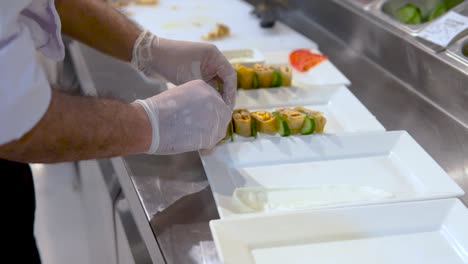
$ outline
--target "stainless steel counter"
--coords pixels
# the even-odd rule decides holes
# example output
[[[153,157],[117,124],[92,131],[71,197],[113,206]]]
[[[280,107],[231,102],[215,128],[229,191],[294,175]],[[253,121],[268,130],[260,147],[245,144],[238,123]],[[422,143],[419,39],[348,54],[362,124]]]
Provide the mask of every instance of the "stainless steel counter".
[[[100,161],[100,165],[107,182],[112,182],[117,176],[127,199],[129,199],[131,213],[134,219],[127,223],[131,228],[131,232],[140,232],[139,246],[132,248],[135,258],[142,261],[137,263],[159,263],[154,259],[163,259],[168,263],[201,263],[194,260],[198,256],[191,256],[188,252],[201,241],[211,240],[208,223],[212,219],[218,218],[214,201],[198,153],[193,152],[179,155],[163,156],[139,155]],[[128,102],[141,98],[149,97],[166,89],[164,83],[150,82],[146,81],[128,65],[98,52],[82,44],[74,43],[70,48],[83,92],[93,96],[116,98]],[[152,248],[147,245],[150,240],[157,242]],[[163,251],[163,256],[159,258],[157,246]],[[140,249],[142,243],[146,250]],[[139,223],[138,229],[132,228]],[[109,168],[109,164],[113,164],[113,168]]]
[[[101,165],[113,178],[117,177],[129,204],[127,210],[133,218],[129,225],[137,226],[128,232],[139,232],[141,236],[137,236],[133,252],[140,259],[139,263],[201,263],[199,255],[199,242],[211,240],[208,224],[209,220],[218,218],[214,202],[198,153],[189,153],[181,155],[163,156],[138,155],[101,161]],[[450,117],[448,112],[423,96],[415,89],[351,47],[358,45],[369,45],[358,40],[351,46],[302,14],[284,16],[287,23],[318,43],[321,49],[352,81],[351,90],[388,130],[407,130],[467,193],[468,191],[468,126]],[[127,65],[99,53],[81,44],[74,43],[71,50],[82,88],[86,93],[101,96],[118,98],[129,102],[139,98],[146,98],[164,90],[163,85],[146,81],[142,78]],[[464,196],[464,202],[468,204],[468,196]]]

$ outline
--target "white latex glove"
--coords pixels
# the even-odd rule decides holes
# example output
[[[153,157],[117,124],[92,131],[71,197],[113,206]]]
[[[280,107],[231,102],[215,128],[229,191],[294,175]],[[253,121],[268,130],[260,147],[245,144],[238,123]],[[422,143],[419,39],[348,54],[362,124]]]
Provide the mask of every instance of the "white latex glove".
[[[153,132],[152,143],[148,153],[153,154],[175,154],[203,149],[209,149],[213,147],[226,136],[226,129],[231,119],[231,109],[225,103],[217,91],[202,80],[194,80],[147,99],[134,101],[142,106],[145,110],[151,123]]]
[[[158,37],[144,30],[135,43],[133,50],[132,65],[141,72],[150,78],[160,76],[177,85],[185,83],[189,81],[199,79],[203,80],[213,87],[217,87],[218,82],[222,83],[221,95],[226,104],[233,108],[235,103],[235,95],[237,87],[237,79],[236,72],[228,61],[218,49],[214,45],[203,43],[170,40]]]

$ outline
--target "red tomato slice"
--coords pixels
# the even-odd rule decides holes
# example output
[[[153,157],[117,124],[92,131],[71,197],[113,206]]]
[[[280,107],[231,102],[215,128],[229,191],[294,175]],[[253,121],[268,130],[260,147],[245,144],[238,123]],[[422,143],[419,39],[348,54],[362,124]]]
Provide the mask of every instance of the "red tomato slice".
[[[314,53],[307,49],[299,49],[291,52],[289,58],[291,65],[297,70],[301,72],[304,72],[315,66],[323,61],[329,59],[325,56],[321,54]]]

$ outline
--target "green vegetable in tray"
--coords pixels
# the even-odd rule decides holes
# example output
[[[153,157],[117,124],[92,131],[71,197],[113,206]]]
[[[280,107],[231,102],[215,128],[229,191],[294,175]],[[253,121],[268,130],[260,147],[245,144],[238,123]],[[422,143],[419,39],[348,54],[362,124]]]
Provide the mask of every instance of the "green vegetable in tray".
[[[441,16],[454,7],[463,2],[463,0],[441,0],[428,14],[425,22],[428,22],[433,20]]]
[[[436,7],[432,9],[427,17],[426,21],[431,21],[439,17],[445,13],[446,13],[448,9],[446,3],[444,2],[440,2]]]
[[[421,10],[416,6],[412,4],[407,4],[404,6],[399,8],[396,12],[396,18],[403,23],[408,24],[421,24],[423,21]]]
[[[406,23],[409,24],[417,25],[420,24],[424,22],[423,17],[420,15],[416,15],[418,16],[415,16],[410,20]]]
[[[443,0],[443,2],[446,6],[447,10],[449,10],[461,3],[464,1],[462,0]]]
[[[286,120],[284,120],[282,116],[277,112],[275,112],[271,113],[275,116],[278,122],[278,132],[282,137],[286,137],[291,135],[291,132]]]
[[[301,130],[301,134],[304,135],[309,135],[313,133],[314,133],[316,125],[315,122],[314,118],[307,115],[306,115],[303,126]]]
[[[395,18],[401,22],[407,24],[419,24],[431,21],[441,16],[454,7],[459,4],[463,2],[463,0],[440,0],[436,6],[430,10],[428,14],[424,17],[421,10],[418,6],[411,4],[407,4],[399,8],[396,12]]]

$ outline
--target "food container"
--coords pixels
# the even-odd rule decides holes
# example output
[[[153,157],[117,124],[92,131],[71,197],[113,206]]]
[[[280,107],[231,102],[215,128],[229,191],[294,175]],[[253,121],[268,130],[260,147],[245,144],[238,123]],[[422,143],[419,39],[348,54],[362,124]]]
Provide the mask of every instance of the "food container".
[[[468,36],[465,36],[465,37],[458,40],[447,49],[447,53],[458,60],[468,65]]]
[[[377,13],[381,15],[389,22],[393,24],[399,28],[411,34],[416,34],[429,24],[432,21],[436,18],[432,18],[430,21],[426,21],[435,14],[434,13],[442,1],[443,0],[386,0],[379,3],[375,5],[375,9]],[[404,23],[398,19],[398,15],[399,9],[407,5],[416,6],[420,11],[421,22]],[[443,12],[439,10],[442,14],[459,6],[458,4],[457,6]],[[460,3],[466,2],[465,0]]]

